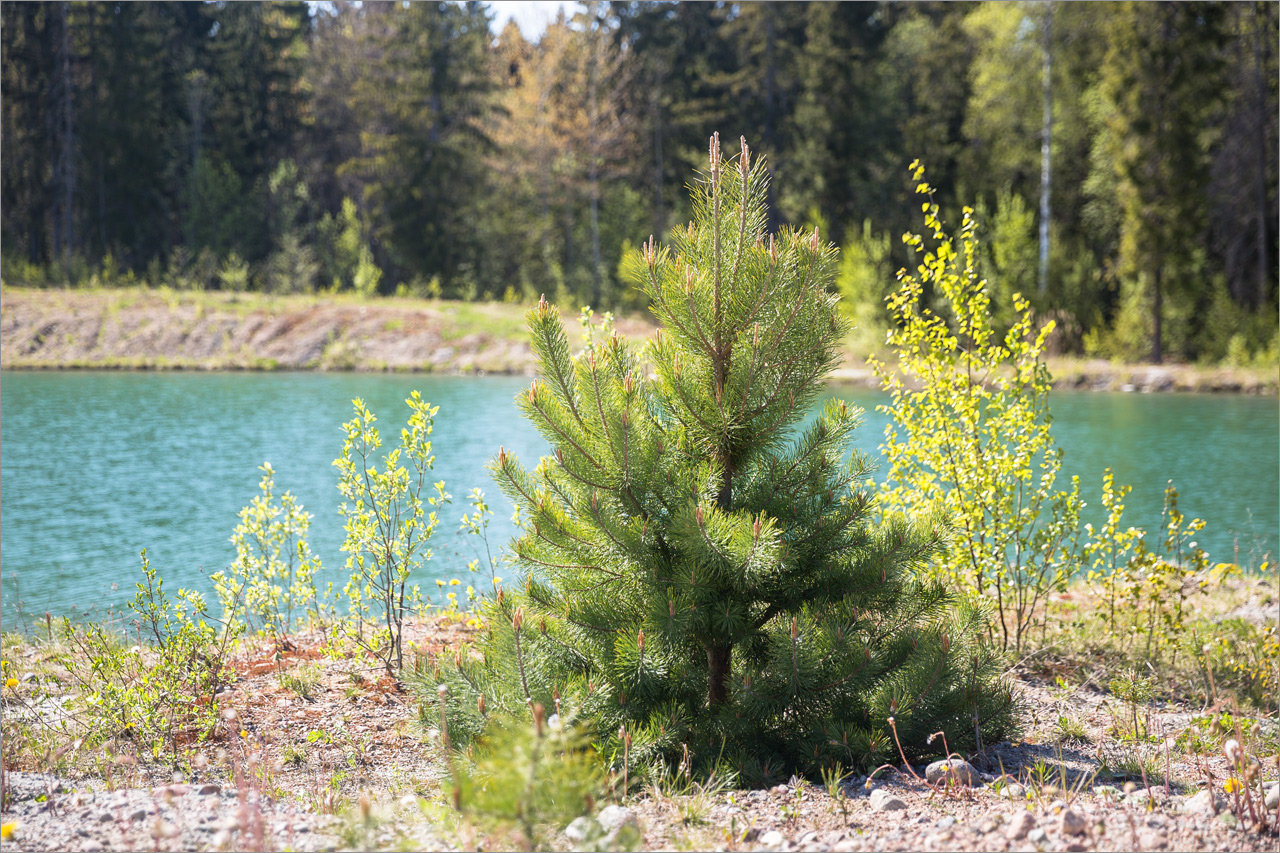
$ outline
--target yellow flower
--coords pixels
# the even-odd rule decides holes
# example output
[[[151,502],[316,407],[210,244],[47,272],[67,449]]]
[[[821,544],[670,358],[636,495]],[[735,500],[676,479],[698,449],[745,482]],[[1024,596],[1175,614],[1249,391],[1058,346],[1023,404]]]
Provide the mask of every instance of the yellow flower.
[[[1223,786],[1224,791],[1229,794],[1243,790],[1244,786],[1237,778],[1229,778],[1224,781]]]
[[[453,586],[460,585],[461,581],[459,579],[455,578],[449,581],[449,585]]]
[[[4,682],[4,686],[7,688],[15,687],[19,683],[17,678],[11,677]]]
[[[438,579],[435,581],[438,587],[443,587],[446,583],[442,580]]]
[[[240,732],[240,737],[243,738],[247,738],[248,734],[247,730],[242,729]]]
[[[17,821],[10,821],[0,825],[0,839],[9,839],[17,825]]]

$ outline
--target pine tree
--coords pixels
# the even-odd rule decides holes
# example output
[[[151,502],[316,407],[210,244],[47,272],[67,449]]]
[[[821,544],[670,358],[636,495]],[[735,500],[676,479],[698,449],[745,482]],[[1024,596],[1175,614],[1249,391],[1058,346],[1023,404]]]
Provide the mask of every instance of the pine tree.
[[[848,328],[829,292],[838,253],[814,231],[765,234],[766,173],[744,144],[737,162],[724,162],[713,136],[709,171],[693,191],[694,220],[666,249],[648,241],[636,263],[662,329],[639,354],[616,335],[573,356],[557,311],[543,300],[527,317],[543,373],[517,401],[555,450],[531,471],[500,450],[491,471],[522,514],[524,535],[512,544],[526,583],[491,602],[478,655],[464,649],[424,674],[429,698],[441,682],[451,687],[449,730],[458,741],[481,731],[487,714],[565,705],[590,725],[604,755],[641,763],[686,761],[706,772],[722,760],[748,782],[840,763],[867,766],[896,755],[890,719],[909,756],[927,754],[929,734],[945,731],[953,747],[998,737],[1011,724],[1011,694],[998,679],[999,658],[980,644],[984,617],[938,585],[917,582],[912,570],[937,553],[943,526],[937,518],[918,525],[900,517],[872,526],[868,458],[847,448],[860,413],[835,401],[805,427],[806,414]]]

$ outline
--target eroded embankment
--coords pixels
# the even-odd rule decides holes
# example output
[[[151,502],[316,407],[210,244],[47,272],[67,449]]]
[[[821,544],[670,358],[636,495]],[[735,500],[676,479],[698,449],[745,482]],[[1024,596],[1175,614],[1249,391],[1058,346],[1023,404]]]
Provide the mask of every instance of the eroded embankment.
[[[273,299],[232,294],[170,294],[147,291],[25,291],[6,289],[0,299],[0,362],[6,368],[345,369],[526,372],[532,369],[533,359],[525,336],[512,333],[512,314],[518,319],[519,307],[389,300],[375,304],[319,297]]]
[[[536,365],[523,324],[525,306],[391,298],[365,301],[339,296],[274,296],[258,294],[176,292],[163,290],[38,290],[6,288],[0,291],[0,365],[7,369],[58,368],[364,370],[533,373]],[[1271,394],[1280,386],[1277,370],[1181,365],[1122,365],[1099,360],[1058,359],[1049,361],[1055,388],[1112,391],[1215,391]],[[879,382],[859,357],[849,355],[830,378],[832,382],[878,388]],[[619,319],[617,329],[635,340],[652,334],[655,325],[639,317]]]

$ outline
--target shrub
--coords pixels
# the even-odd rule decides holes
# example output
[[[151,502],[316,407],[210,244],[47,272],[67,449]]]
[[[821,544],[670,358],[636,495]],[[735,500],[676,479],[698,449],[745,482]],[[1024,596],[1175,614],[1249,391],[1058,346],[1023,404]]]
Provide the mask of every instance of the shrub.
[[[524,534],[512,547],[526,578],[524,589],[502,590],[488,607],[480,656],[464,651],[424,674],[426,689],[443,682],[454,691],[449,728],[462,741],[483,729],[482,696],[492,713],[527,714],[530,707],[561,701],[580,712],[605,757],[636,762],[671,767],[683,762],[707,774],[723,761],[746,782],[835,764],[871,766],[890,754],[890,716],[909,755],[927,754],[927,736],[943,729],[954,746],[998,737],[1011,725],[1012,695],[999,678],[1001,658],[980,641],[986,627],[983,611],[961,604],[941,582],[917,582],[912,574],[937,552],[941,525],[894,517],[878,528],[871,525],[870,460],[847,449],[859,413],[836,401],[803,430],[805,405],[816,397],[847,329],[829,292],[837,252],[814,232],[765,235],[766,171],[743,150],[737,164],[725,164],[713,137],[710,171],[694,191],[695,222],[677,234],[673,250],[647,243],[640,262],[648,296],[663,330],[640,357],[617,335],[573,357],[558,313],[544,300],[527,316],[543,376],[518,398],[520,408],[550,442],[554,452],[530,472],[501,450],[491,469],[524,518]]]
[[[294,623],[296,613],[316,603],[314,576],[321,568],[320,560],[311,552],[307,537],[311,517],[288,490],[276,501],[273,467],[268,462],[259,467],[263,474],[259,486],[261,493],[240,511],[239,520],[231,539],[236,549],[236,560],[226,572],[215,573],[211,578],[228,619],[242,619],[251,630],[265,630],[276,636],[286,635]]]
[[[443,481],[434,483],[434,496],[427,492],[427,476],[434,462],[430,437],[437,408],[429,405],[416,390],[406,401],[411,413],[406,428],[401,431],[400,444],[385,455],[380,471],[372,457],[382,444],[375,416],[359,398],[353,401],[356,417],[343,425],[346,436],[339,458],[334,462],[340,473],[339,491],[344,499],[339,511],[345,519],[346,537],[341,549],[348,554],[346,565],[350,575],[344,591],[349,599],[355,642],[382,662],[388,674],[394,676],[403,668],[402,630],[406,615],[420,607],[422,601],[418,586],[409,584],[413,570],[431,559],[432,553],[427,545],[438,524],[436,509],[449,501]],[[411,467],[406,469],[400,462],[402,454]]]
[[[1049,373],[1042,356],[1052,323],[1035,330],[1029,303],[1015,292],[1011,297],[1013,322],[1002,336],[994,328],[987,283],[976,274],[980,246],[972,210],[966,207],[958,242],[946,232],[922,168],[913,162],[918,193],[930,198],[922,207],[930,237],[906,234],[903,241],[923,255],[916,275],[899,270],[900,289],[889,298],[894,325],[888,339],[899,360],[897,373],[872,360],[893,402],[880,408],[893,418],[886,428],[884,451],[890,466],[881,498],[887,514],[925,505],[947,515],[955,532],[933,569],[945,582],[995,599],[1002,645],[1020,650],[1029,631],[1042,622],[1047,593],[1062,586],[1073,569],[1080,503],[1077,481],[1066,491],[1054,489],[1062,458],[1050,435]],[[927,308],[928,290],[939,309]]]
[[[170,599],[163,589],[163,582],[142,551],[143,578],[129,607],[136,615],[137,645],[130,647],[108,626],[90,624],[79,628],[64,619],[65,638],[79,651],[65,658],[69,673],[81,689],[88,707],[84,719],[86,741],[94,746],[112,738],[128,737],[155,759],[167,754],[176,759],[183,747],[212,738],[218,723],[217,690],[234,676],[227,664],[227,649],[236,632],[230,623],[220,629],[207,620],[207,606],[202,594],[179,589],[177,600]]]

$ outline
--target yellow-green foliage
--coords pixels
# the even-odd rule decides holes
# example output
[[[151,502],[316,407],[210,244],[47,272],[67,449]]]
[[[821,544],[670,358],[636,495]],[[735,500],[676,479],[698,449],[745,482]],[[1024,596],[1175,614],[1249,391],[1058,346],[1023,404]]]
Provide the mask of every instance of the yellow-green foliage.
[[[934,564],[935,572],[959,588],[994,598],[1000,617],[1002,645],[1021,649],[1028,632],[1042,619],[1046,594],[1063,584],[1074,567],[1074,538],[1080,505],[1077,481],[1066,492],[1054,488],[1062,457],[1050,436],[1048,402],[1050,377],[1042,356],[1052,322],[1036,330],[1027,301],[1012,293],[1012,322],[1003,336],[995,330],[986,280],[978,278],[979,241],[972,209],[966,207],[958,241],[947,232],[918,162],[913,164],[929,238],[910,233],[902,238],[921,258],[915,273],[899,270],[900,289],[888,299],[893,321],[888,340],[898,358],[898,373],[872,360],[893,400],[881,409],[892,416],[883,448],[890,466],[881,501],[887,515],[939,508],[950,518],[954,533],[944,554]]]
[[[455,806],[463,815],[493,835],[500,845],[504,839],[510,846],[494,849],[546,849],[546,841],[574,817],[590,813],[604,791],[605,774],[599,755],[590,746],[587,738],[573,726],[564,724],[557,713],[547,719],[542,705],[532,707],[532,720],[507,718],[493,721],[482,738],[463,754],[450,755],[451,778],[445,787]],[[429,718],[424,706],[424,718]]]
[[[408,583],[413,570],[431,559],[432,551],[426,546],[438,524],[437,510],[450,500],[443,481],[434,483],[434,495],[425,490],[434,461],[430,437],[437,408],[424,401],[416,390],[406,401],[411,413],[406,427],[400,431],[400,444],[385,455],[380,471],[375,456],[382,443],[375,416],[359,398],[353,401],[356,417],[342,426],[346,435],[340,457],[333,462],[341,474],[338,487],[343,499],[338,512],[345,518],[346,539],[341,549],[348,554],[349,581],[343,590],[350,603],[352,636],[360,646],[377,656],[391,675],[403,667],[402,629],[405,617],[421,605],[419,587]],[[411,468],[400,463],[403,456]]]
[[[274,470],[268,461],[259,467],[263,474],[259,486],[261,493],[240,511],[239,520],[231,539],[236,549],[236,559],[226,572],[218,572],[210,576],[228,619],[243,619],[251,630],[266,630],[277,635],[287,634],[299,613],[316,604],[316,590],[313,578],[321,566],[319,558],[311,552],[307,537],[311,517],[288,490],[277,499],[275,493]]]

